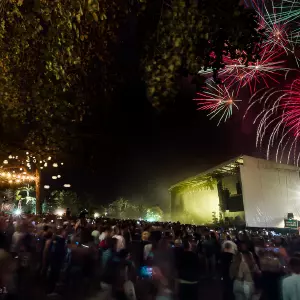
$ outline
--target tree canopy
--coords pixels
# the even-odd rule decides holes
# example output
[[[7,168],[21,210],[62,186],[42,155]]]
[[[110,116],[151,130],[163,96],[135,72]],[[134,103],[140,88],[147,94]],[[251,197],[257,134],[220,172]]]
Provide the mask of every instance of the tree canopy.
[[[145,70],[148,94],[154,106],[161,106],[166,100],[171,99],[177,93],[180,77],[191,75],[194,83],[203,83],[198,72],[202,69],[212,68],[214,74],[214,78],[217,82],[217,71],[225,66],[223,60],[223,55],[229,55],[233,58],[242,58],[245,64],[257,58],[262,32],[258,31],[257,18],[254,11],[245,8],[240,0],[202,0],[196,1],[180,0],[163,1],[156,30],[151,38],[152,46],[147,48]]]
[[[191,74],[198,81],[198,69],[212,67],[215,72],[223,66],[222,55],[229,52],[232,56],[242,55],[245,61],[252,59],[255,54],[255,48],[261,36],[256,30],[255,16],[252,11],[247,10],[236,0],[203,0],[199,1],[181,0],[127,0],[5,0],[0,7],[0,122],[3,134],[9,133],[9,144],[13,138],[18,141],[24,148],[35,152],[41,148],[50,154],[61,151],[80,133],[79,127],[92,112],[93,105],[111,98],[117,87],[127,79],[119,68],[116,57],[122,42],[123,26],[134,26],[138,28],[137,34],[141,75],[145,80],[149,98],[156,107],[162,105],[176,94],[179,77]]]

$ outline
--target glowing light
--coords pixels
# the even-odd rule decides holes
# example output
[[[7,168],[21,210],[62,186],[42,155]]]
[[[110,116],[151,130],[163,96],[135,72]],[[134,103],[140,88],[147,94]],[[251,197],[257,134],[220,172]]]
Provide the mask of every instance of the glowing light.
[[[8,160],[4,160],[3,163],[4,164],[8,164]]]
[[[57,176],[52,176],[52,179],[56,180],[57,178]]]
[[[69,184],[64,184],[65,189],[66,188],[70,188],[72,186]]]
[[[20,168],[20,171],[24,170],[22,169],[24,168]]]
[[[26,152],[26,155],[29,155],[29,152]]]
[[[238,108],[235,102],[238,102],[242,100],[236,100],[234,94],[227,89],[225,85],[212,85],[208,83],[203,93],[197,93],[201,98],[193,99],[199,103],[197,103],[199,107],[198,110],[206,110],[211,111],[207,114],[210,116],[210,119],[217,117],[219,118],[218,125],[223,121],[226,121],[232,114],[233,107]]]
[[[53,167],[58,167],[58,164],[57,163],[53,163]]]
[[[11,155],[10,154],[8,158],[11,159],[14,157]]]
[[[155,222],[156,221],[155,218],[151,217],[147,219],[145,219],[149,222]]]
[[[49,156],[48,159],[49,160],[53,159]]]
[[[61,164],[62,165],[64,165],[63,161]]]
[[[55,214],[61,217],[63,216],[64,212],[64,210],[60,208],[56,210]]]
[[[47,162],[45,162],[44,165],[44,167],[47,167]]]
[[[61,178],[61,175],[57,175],[57,178]]]
[[[94,218],[99,218],[100,214],[96,212],[94,214]]]
[[[51,187],[48,185],[44,185],[44,187],[45,189],[49,189]]]
[[[149,222],[155,222],[160,220],[161,218],[161,216],[152,212],[151,210],[147,210],[146,216],[146,220]]]
[[[18,216],[22,214],[22,213],[21,209],[17,209],[14,211],[14,215]]]

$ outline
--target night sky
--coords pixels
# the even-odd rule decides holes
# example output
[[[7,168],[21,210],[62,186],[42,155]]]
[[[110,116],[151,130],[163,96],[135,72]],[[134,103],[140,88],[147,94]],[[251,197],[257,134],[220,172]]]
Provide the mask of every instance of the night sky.
[[[196,104],[193,100],[196,92],[194,85],[190,84],[188,79],[183,78],[182,83],[182,88],[175,100],[164,110],[158,111],[153,108],[146,96],[145,87],[142,82],[129,84],[122,90],[114,102],[105,126],[101,126],[101,133],[95,141],[85,146],[85,153],[82,165],[76,171],[72,170],[70,176],[79,193],[87,192],[93,194],[103,204],[109,203],[119,197],[125,197],[136,202],[146,202],[159,205],[166,210],[169,203],[168,188],[173,184],[186,178],[195,175],[208,168],[241,154],[257,154],[255,148],[255,127],[251,126],[251,118],[243,121],[243,113],[236,111],[232,118],[226,123],[221,123],[219,127],[216,120],[209,120],[205,112],[196,110]]]
[[[91,193],[103,204],[109,203],[119,197],[125,197],[136,202],[146,202],[159,205],[163,208],[167,208],[169,204],[169,198],[168,187],[186,178],[197,174],[215,165],[241,154],[260,155],[255,146],[255,128],[252,124],[251,114],[247,120],[243,122],[243,105],[240,112],[236,111],[232,118],[227,123],[217,126],[217,120],[209,120],[204,111],[197,111],[196,103],[192,100],[196,94],[196,87],[191,82],[190,78],[182,78],[180,84],[180,91],[176,98],[160,111],[154,109],[146,95],[146,88],[141,78],[139,63],[141,50],[139,41],[141,32],[136,31],[138,27],[134,19],[129,27],[124,29],[123,41],[118,54],[119,66],[125,80],[119,87],[112,102],[106,105],[99,105],[98,112],[94,112],[87,132],[93,131],[93,140],[81,141],[84,146],[79,159],[77,153],[76,158],[77,169],[72,168],[75,161],[69,164],[70,171],[68,175],[79,193]],[[243,99],[249,98],[248,91],[243,91]]]

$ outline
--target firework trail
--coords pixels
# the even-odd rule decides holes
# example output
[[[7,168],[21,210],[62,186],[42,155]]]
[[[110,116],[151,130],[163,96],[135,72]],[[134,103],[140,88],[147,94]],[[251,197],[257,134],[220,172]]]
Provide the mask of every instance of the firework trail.
[[[297,165],[299,165],[300,153],[297,148],[300,135],[300,79],[295,79],[293,84],[281,90],[277,90],[274,88],[260,90],[251,97],[249,106],[244,117],[252,107],[258,103],[262,105],[262,110],[256,117],[253,123],[258,124],[256,142],[257,147],[262,147],[266,142],[267,148],[267,157],[269,160],[271,153],[271,149],[275,149],[275,160],[281,163],[283,159],[284,155],[286,155],[286,162],[288,163],[292,162]]]
[[[300,4],[299,0],[282,0],[279,5],[277,2],[272,3],[275,11],[276,11],[276,20],[279,22],[284,23],[288,23],[296,21],[300,19]]]
[[[197,105],[199,106],[198,110],[207,110],[209,111],[208,115],[211,119],[215,118],[219,118],[218,125],[223,121],[226,122],[231,116],[233,112],[233,108],[238,108],[236,102],[242,101],[235,98],[234,92],[230,92],[225,85],[213,85],[207,82],[207,86],[203,93],[196,93],[201,97],[199,98],[193,99],[198,102]]]

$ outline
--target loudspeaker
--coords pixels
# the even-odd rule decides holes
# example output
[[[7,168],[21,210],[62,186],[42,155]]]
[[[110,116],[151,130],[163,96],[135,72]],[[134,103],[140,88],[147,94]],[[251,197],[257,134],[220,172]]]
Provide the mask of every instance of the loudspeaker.
[[[287,216],[288,219],[294,219],[294,217],[293,213],[288,213]]]

